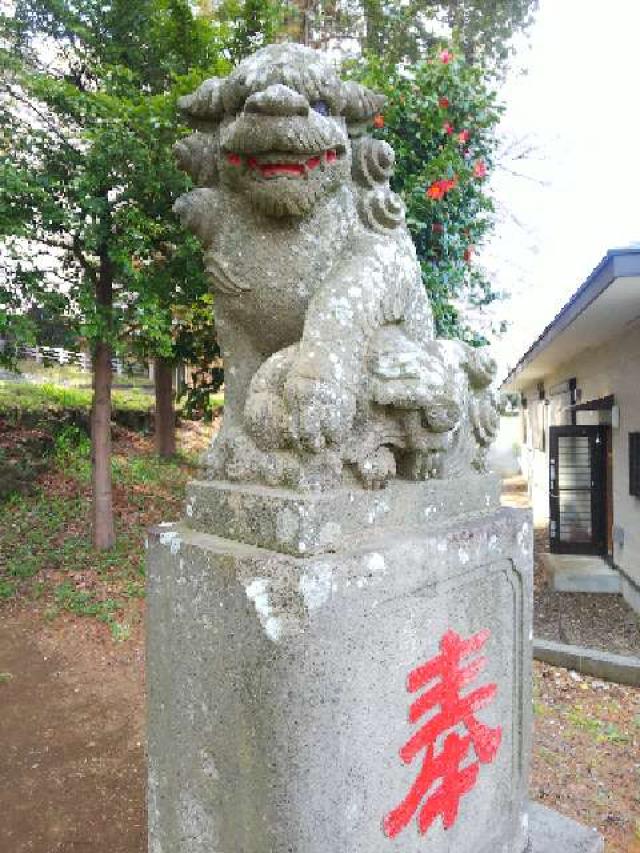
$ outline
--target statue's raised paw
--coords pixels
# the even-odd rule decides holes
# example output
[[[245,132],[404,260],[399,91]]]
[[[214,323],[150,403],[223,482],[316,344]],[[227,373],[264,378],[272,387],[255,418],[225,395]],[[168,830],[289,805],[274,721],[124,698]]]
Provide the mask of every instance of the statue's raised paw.
[[[356,404],[355,396],[336,383],[325,380],[307,378],[294,371],[289,377],[285,385],[284,397],[289,419],[289,431],[294,444],[303,449],[318,452],[328,444],[340,444],[348,433],[354,417]]]

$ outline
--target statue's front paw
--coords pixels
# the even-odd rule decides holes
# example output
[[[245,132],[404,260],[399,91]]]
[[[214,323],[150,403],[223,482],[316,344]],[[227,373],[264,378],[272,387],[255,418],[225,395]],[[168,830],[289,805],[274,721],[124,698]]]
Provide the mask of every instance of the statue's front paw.
[[[326,380],[306,378],[295,373],[287,381],[285,387],[285,403],[289,418],[289,430],[294,443],[304,449],[317,452],[329,444],[339,445],[347,435],[352,423],[355,412],[355,397],[341,386]]]

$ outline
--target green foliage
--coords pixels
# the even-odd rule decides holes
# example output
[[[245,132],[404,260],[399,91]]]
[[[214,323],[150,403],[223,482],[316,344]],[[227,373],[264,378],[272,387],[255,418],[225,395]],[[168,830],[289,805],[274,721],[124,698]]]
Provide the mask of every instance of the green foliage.
[[[488,5],[477,0],[417,0],[405,3],[370,0],[352,4],[225,0],[217,4],[200,0],[198,14],[188,0],[17,0],[14,15],[0,16],[0,249],[7,257],[5,278],[0,283],[0,335],[34,343],[38,333],[36,306],[42,316],[65,317],[65,329],[93,340],[109,340],[116,349],[135,349],[144,357],[186,358],[202,365],[188,406],[195,408],[222,382],[210,300],[199,249],[170,211],[173,200],[189,186],[187,178],[175,169],[170,146],[184,131],[177,120],[176,99],[209,75],[227,73],[231,64],[260,46],[286,37],[320,46],[354,36],[368,52],[361,75],[391,96],[383,135],[397,148],[398,164],[395,184],[409,204],[410,227],[417,243],[425,282],[434,300],[440,331],[454,336],[464,331],[453,300],[466,293],[478,306],[491,299],[491,290],[479,271],[463,257],[485,235],[492,207],[479,179],[471,179],[471,164],[480,160],[491,166],[497,108],[478,71],[458,60],[448,64],[420,61],[444,23],[459,38],[459,53],[475,63],[493,65],[502,58],[511,34],[528,25],[537,0],[502,0]],[[425,201],[424,190],[434,182],[455,176],[459,183],[440,201]],[[96,295],[102,280],[114,283],[114,308],[97,308]],[[472,137],[464,148],[441,130],[447,119],[457,131],[469,129]],[[446,112],[437,107],[437,96],[448,96],[452,105]]]
[[[54,441],[54,461],[57,466],[68,471],[73,471],[79,478],[88,483],[90,476],[91,441],[86,432],[74,425],[65,425],[56,435]]]
[[[362,0],[364,27],[360,27],[364,50],[384,58],[388,64],[413,63],[421,60],[441,39],[443,30],[449,33],[459,46],[464,57],[469,63],[495,69],[505,62],[510,55],[512,35],[530,26],[539,0],[415,0],[400,3],[395,0]]]
[[[209,420],[215,408],[219,406],[219,393],[224,377],[220,348],[217,341],[215,324],[212,319],[214,312],[214,301],[211,293],[207,293],[176,313],[176,353],[186,361],[190,361],[192,365],[191,381],[183,395],[182,409],[186,417],[191,418],[203,416]]]
[[[256,50],[277,40],[281,35],[286,25],[287,15],[287,5],[269,0],[223,0],[216,8],[215,17],[222,25],[224,34],[225,52],[233,65]]]
[[[221,52],[221,27],[217,22],[195,15],[188,0],[114,0],[106,5],[98,0],[18,0],[14,16],[0,17],[0,172],[0,240],[9,258],[7,279],[0,284],[0,330],[22,340],[34,339],[34,323],[18,322],[18,316],[36,305],[48,316],[66,315],[69,324],[91,341],[109,340],[116,349],[135,349],[146,355],[174,356],[175,341],[175,308],[189,304],[207,291],[200,253],[170,211],[173,200],[188,188],[188,180],[174,165],[171,146],[184,129],[179,126],[175,99],[209,74],[225,72],[229,67]],[[114,284],[114,309],[98,309],[97,294],[102,283]]]
[[[217,4],[200,0],[200,4],[210,16],[214,15],[225,24],[224,39],[233,62],[273,40],[297,41],[319,48],[341,45],[349,52],[358,44],[361,51],[383,57],[389,65],[408,65],[421,60],[443,37],[452,37],[460,46],[466,60],[494,71],[504,65],[512,50],[512,36],[530,27],[539,0],[392,0],[351,0],[347,3],[325,0],[286,0],[276,3],[266,0],[224,0]]]
[[[482,342],[466,323],[459,306],[481,307],[493,301],[496,295],[482,270],[474,261],[474,255],[492,226],[492,201],[486,189],[486,176],[492,167],[496,144],[495,131],[500,115],[495,92],[489,86],[481,70],[465,62],[454,49],[443,48],[433,52],[428,59],[413,66],[410,72],[387,64],[371,54],[353,70],[366,84],[388,96],[388,104],[384,113],[384,125],[376,134],[390,143],[396,151],[396,166],[392,186],[403,198],[407,206],[407,222],[415,243],[425,285],[433,303],[439,334],[448,337],[463,337],[478,344]]]

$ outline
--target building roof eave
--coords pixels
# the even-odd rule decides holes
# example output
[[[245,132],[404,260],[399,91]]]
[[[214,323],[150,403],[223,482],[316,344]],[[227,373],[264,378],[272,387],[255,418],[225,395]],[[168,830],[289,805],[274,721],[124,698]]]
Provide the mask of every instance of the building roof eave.
[[[560,335],[618,278],[640,276],[640,244],[609,250],[585,281],[572,296],[524,354],[502,382],[501,389],[505,391],[520,391],[525,383],[518,381],[524,371]]]

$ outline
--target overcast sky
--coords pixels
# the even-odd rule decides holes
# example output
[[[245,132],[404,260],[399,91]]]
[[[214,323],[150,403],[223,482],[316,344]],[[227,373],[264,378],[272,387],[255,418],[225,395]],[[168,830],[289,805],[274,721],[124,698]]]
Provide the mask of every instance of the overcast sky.
[[[507,139],[522,138],[533,143],[536,151],[526,165],[511,164],[536,180],[521,179],[499,169],[492,182],[501,212],[501,222],[485,255],[499,289],[513,292],[510,301],[501,305],[498,313],[511,321],[509,332],[497,349],[503,368],[514,363],[610,248],[640,240],[640,0],[541,0],[538,16],[526,39],[520,42],[515,64],[527,68],[526,77],[512,72],[501,92],[508,106],[502,127]]]

